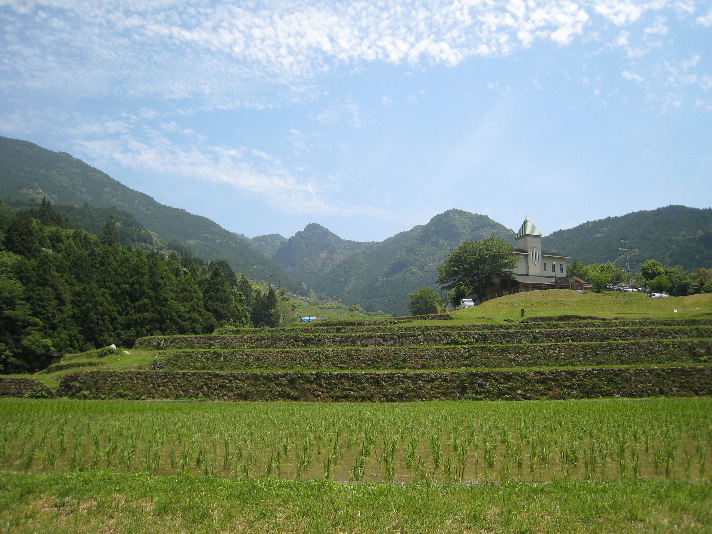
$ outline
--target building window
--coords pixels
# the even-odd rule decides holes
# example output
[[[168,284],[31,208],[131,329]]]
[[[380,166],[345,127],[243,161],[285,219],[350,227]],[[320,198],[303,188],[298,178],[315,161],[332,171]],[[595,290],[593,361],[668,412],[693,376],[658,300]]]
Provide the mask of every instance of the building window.
[[[543,269],[545,272],[547,268],[547,264],[545,263],[543,263]]]
[[[564,265],[562,262],[560,265],[560,273],[564,273]]]

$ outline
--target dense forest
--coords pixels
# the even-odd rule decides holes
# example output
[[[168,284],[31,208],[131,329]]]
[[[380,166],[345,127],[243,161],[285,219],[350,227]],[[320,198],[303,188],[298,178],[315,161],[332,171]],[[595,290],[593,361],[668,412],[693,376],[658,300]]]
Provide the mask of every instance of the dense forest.
[[[151,250],[140,229],[128,228],[113,216],[105,219],[98,235],[76,228],[60,210],[43,200],[39,206],[17,210],[0,202],[0,372],[24,372],[44,368],[60,353],[81,351],[108,345],[131,346],[136,338],[147,335],[209,333],[222,324],[273,326],[280,322],[280,297],[272,286],[264,292],[244,276],[236,275],[225,260],[206,262],[186,254],[182,255],[166,250]],[[95,219],[98,212],[86,209],[83,218]],[[120,243],[132,235],[139,240],[128,245]]]
[[[543,238],[542,245],[546,251],[563,253],[584,263],[612,262],[622,267],[628,262],[632,270],[638,269],[648,258],[655,258],[666,265],[678,265],[687,270],[712,267],[712,209],[700,209],[681,206],[669,206],[655,210],[635,212],[622,216],[587,222],[574,228],[555,232]]]

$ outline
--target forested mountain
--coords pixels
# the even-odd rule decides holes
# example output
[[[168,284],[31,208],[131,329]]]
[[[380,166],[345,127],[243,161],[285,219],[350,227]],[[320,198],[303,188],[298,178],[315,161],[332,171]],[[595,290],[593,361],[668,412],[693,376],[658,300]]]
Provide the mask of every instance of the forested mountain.
[[[463,240],[481,240],[493,233],[514,242],[514,232],[484,215],[470,213],[460,210],[449,210],[432,218],[427,224],[418,226],[378,243],[371,244],[363,250],[356,252],[324,272],[321,277],[315,279],[314,288],[326,294],[339,297],[348,303],[359,304],[370,311],[380,310],[388,313],[407,314],[408,294],[421,287],[428,286],[435,287],[437,268],[448,254]]]
[[[679,265],[688,270],[712,267],[712,209],[700,209],[681,206],[669,206],[654,210],[634,212],[626,215],[587,222],[574,228],[555,232],[543,239],[543,248],[548,251],[556,251],[586,263],[616,262],[621,267],[625,261],[625,249],[638,252],[630,255],[630,268],[635,271],[646,260],[655,259],[666,265]]]
[[[46,200],[33,209],[14,210],[0,202],[0,372],[20,372],[40,369],[50,363],[53,353],[74,352],[115,344],[130,347],[137,337],[148,335],[206,333],[223,324],[275,326],[280,320],[278,296],[272,287],[265,293],[254,287],[244,276],[239,279],[224,260],[207,262],[191,257],[160,253],[120,245],[115,222],[109,219],[99,236],[71,227],[65,216],[54,210]]]
[[[129,246],[160,252],[166,252],[173,250],[184,255],[189,254],[188,248],[176,243],[168,244],[159,239],[156,234],[145,229],[131,214],[113,207],[96,207],[85,204],[81,206],[53,205],[44,198],[39,204],[28,201],[12,201],[8,202],[10,208],[42,212],[53,212],[64,217],[63,223],[99,236],[110,223],[120,245]]]
[[[303,281],[310,287],[319,290],[325,273],[354,254],[367,251],[374,247],[376,243],[349,241],[341,238],[322,226],[312,223],[284,242],[275,252],[272,258],[296,278]]]
[[[257,250],[266,256],[272,258],[281,245],[284,244],[288,239],[279,234],[268,234],[254,237],[249,240],[251,245]]]
[[[340,298],[349,304],[359,304],[371,312],[406,313],[407,295],[424,286],[435,287],[436,270],[448,253],[464,240],[481,240],[494,233],[514,242],[514,233],[488,217],[453,209],[434,217],[430,222],[377,243],[369,243],[344,240],[318,224],[311,224],[288,239],[278,234],[263,235],[250,239],[227,231],[208,219],[157,203],[149,196],[129,189],[107,175],[64,153],[56,153],[26,142],[0,137],[0,196],[13,202],[38,203],[45,197],[75,226],[97,234],[108,219],[113,221],[119,243],[148,250],[164,251],[168,248],[206,259],[226,259],[233,269],[255,279],[262,280],[302,293],[312,289],[321,295]],[[656,259],[666,265],[680,265],[687,270],[712,266],[712,210],[671,206],[586,223],[575,228],[555,232],[542,240],[545,250],[564,254],[585,263],[615,262],[623,267],[625,248],[630,250],[630,267],[634,270],[647,259]]]
[[[189,246],[193,254],[204,259],[226,259],[235,270],[259,280],[279,280],[282,286],[298,292],[302,286],[295,281],[274,262],[250,246],[248,239],[243,236],[229,232],[207,218],[195,215],[183,210],[162,205],[149,196],[128,188],[104,173],[65,153],[50,151],[29,142],[0,137],[0,199],[40,202],[44,197],[56,205],[80,206],[87,204],[100,208],[115,208],[130,214],[144,227],[166,242],[174,241]]]

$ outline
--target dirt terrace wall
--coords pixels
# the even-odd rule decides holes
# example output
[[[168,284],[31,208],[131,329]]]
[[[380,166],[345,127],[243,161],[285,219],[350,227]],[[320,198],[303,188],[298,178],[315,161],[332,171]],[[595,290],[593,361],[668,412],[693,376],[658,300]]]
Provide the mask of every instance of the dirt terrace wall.
[[[469,325],[433,324],[413,326],[406,326],[391,322],[378,322],[345,324],[328,322],[321,323],[307,323],[303,325],[267,329],[270,334],[283,333],[334,333],[357,332],[361,333],[372,332],[391,332],[463,331],[518,330],[535,329],[539,330],[548,329],[606,328],[621,327],[686,326],[712,326],[712,320],[700,319],[688,319],[684,320],[608,320],[566,321],[526,321],[497,324]],[[216,328],[213,335],[240,335],[262,333],[266,332],[264,328],[242,327],[227,327]]]
[[[54,391],[38,380],[32,378],[24,377],[0,376],[0,397],[21,397],[25,396],[48,397],[54,396]]]
[[[247,401],[290,400],[317,401],[409,401],[447,399],[501,399],[514,400],[552,398],[636,397],[651,396],[712,395],[712,366],[682,366],[676,367],[568,369],[560,370],[405,372],[333,372],[230,373],[202,372],[121,371],[91,371],[65,375],[61,382],[60,393],[73,398],[185,399]]]
[[[614,364],[698,362],[712,361],[712,341],[656,341],[506,345],[491,345],[435,347],[380,347],[299,349],[191,350],[171,350],[159,353],[153,363],[153,370],[190,370],[307,369],[445,369],[483,367],[580,366]]]
[[[366,333],[307,333],[301,332],[272,334],[268,332],[248,335],[157,336],[140,338],[135,345],[136,349],[208,348],[272,348],[358,346],[450,345],[483,344],[555,343],[570,342],[595,342],[642,339],[679,339],[701,337],[707,338],[712,337],[712,326],[690,327],[649,327],[578,329],[490,331],[417,331]]]

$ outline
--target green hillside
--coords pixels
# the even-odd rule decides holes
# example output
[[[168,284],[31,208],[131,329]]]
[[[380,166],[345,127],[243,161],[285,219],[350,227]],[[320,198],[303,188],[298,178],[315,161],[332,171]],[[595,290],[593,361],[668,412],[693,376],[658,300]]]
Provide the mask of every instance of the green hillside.
[[[0,137],[0,198],[16,201],[39,201],[45,197],[55,205],[81,206],[86,203],[101,208],[112,207],[129,213],[144,227],[153,232],[165,242],[174,241],[188,245],[193,254],[204,259],[225,259],[237,271],[256,279],[277,281],[283,286],[293,290],[299,290],[301,286],[271,260],[250,246],[247,239],[243,236],[229,232],[207,218],[192,214],[184,210],[162,205],[149,196],[126,187],[106,174],[63,152],[53,152],[29,142]]]
[[[654,319],[658,320],[673,319],[697,319],[712,318],[712,294],[700,294],[660,299],[653,299],[642,293],[605,292],[601,293],[588,292],[583,294],[568,290],[527,291],[490,300],[472,308],[456,311],[451,314],[459,323],[468,324],[494,321],[495,322],[518,320],[522,319],[521,310],[524,310],[524,319],[543,317],[575,316],[594,317],[605,319]]]
[[[322,226],[313,223],[306,226],[304,230],[298,232],[286,241],[277,249],[272,258],[296,278],[303,281],[310,287],[321,290],[321,281],[325,273],[354,254],[367,251],[374,247],[376,243],[363,243],[343,239]]]
[[[14,203],[36,203],[45,197],[75,225],[96,234],[107,217],[118,221],[119,237],[123,243],[133,242],[155,250],[168,243],[173,248],[188,248],[193,255],[205,259],[226,259],[233,269],[255,279],[268,281],[301,294],[314,290],[320,295],[340,299],[347,304],[359,304],[369,311],[380,311],[390,314],[407,313],[407,295],[424,286],[435,287],[436,270],[448,253],[464,240],[481,240],[493,233],[514,242],[514,232],[488,217],[459,210],[450,210],[436,216],[429,222],[380,242],[356,242],[343,239],[318,224],[311,224],[288,239],[278,234],[263,235],[250,239],[226,230],[207,218],[160,204],[145,194],[132,190],[100,171],[65,153],[47,150],[31,143],[0,137],[0,198]],[[687,270],[712,266],[712,209],[698,209],[679,206],[668,207],[589,222],[568,230],[560,230],[543,239],[545,250],[558,252],[587,263],[615,262],[624,267],[628,248],[630,267],[634,271],[646,259],[656,259],[666,265],[680,265]]]
[[[287,241],[287,238],[279,234],[269,234],[265,235],[257,236],[250,239],[250,244],[261,253],[268,257],[272,257],[280,247],[283,244]]]
[[[486,216],[453,209],[435,216],[428,223],[398,234],[363,251],[353,254],[323,274],[323,278],[316,280],[315,288],[329,295],[341,297],[346,302],[359,304],[370,311],[382,310],[387,313],[407,314],[407,295],[420,287],[429,286],[435,287],[437,268],[451,250],[464,240],[481,240],[493,233],[513,241],[514,232]]]
[[[712,267],[712,209],[700,209],[681,206],[668,206],[654,210],[634,212],[626,215],[587,222],[571,229],[557,231],[543,239],[543,245],[546,250],[557,251],[586,263],[616,262],[622,266],[624,261],[622,248],[637,249],[639,253],[630,255],[630,269],[637,269],[646,259],[656,259],[666,265],[680,265],[687,270]]]

